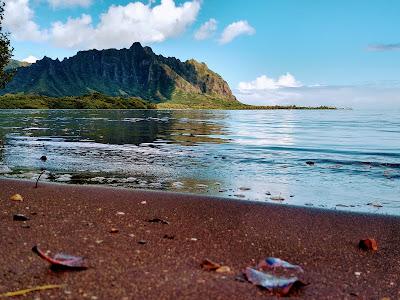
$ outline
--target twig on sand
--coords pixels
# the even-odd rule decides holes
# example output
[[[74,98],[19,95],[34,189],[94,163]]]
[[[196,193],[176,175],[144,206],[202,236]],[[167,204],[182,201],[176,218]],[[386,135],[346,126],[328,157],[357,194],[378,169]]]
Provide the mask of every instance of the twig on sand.
[[[61,288],[65,286],[63,285],[46,285],[42,286],[39,286],[32,288],[25,289],[12,292],[8,292],[3,294],[0,294],[0,297],[11,297],[22,296],[29,293],[37,291],[41,291],[45,290]]]
[[[38,177],[36,181],[35,188],[38,188],[38,183],[41,177],[46,171],[47,170],[42,170],[42,171]]]

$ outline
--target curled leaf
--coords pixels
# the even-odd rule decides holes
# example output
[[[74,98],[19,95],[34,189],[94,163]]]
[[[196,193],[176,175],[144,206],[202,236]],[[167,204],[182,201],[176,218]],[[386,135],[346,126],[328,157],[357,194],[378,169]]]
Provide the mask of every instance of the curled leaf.
[[[303,272],[303,270],[299,265],[295,265],[283,260],[279,258],[272,257],[268,257],[260,262],[257,266],[257,268],[265,270],[268,269],[272,268],[274,269],[279,267],[289,269],[293,269]]]
[[[366,239],[360,240],[359,244],[359,248],[363,250],[368,250],[377,251],[378,249],[378,245],[375,239],[370,238]]]
[[[79,270],[84,270],[88,268],[83,257],[74,256],[66,254],[61,253],[57,254],[52,258],[51,257],[47,255],[36,246],[34,246],[31,250],[35,253],[40,257],[50,263],[52,268],[54,269]]]
[[[306,285],[295,276],[291,277],[283,277],[277,276],[259,271],[249,267],[247,267],[244,273],[247,280],[253,284],[264,288],[276,295],[283,296],[288,295],[293,289],[297,289]]]

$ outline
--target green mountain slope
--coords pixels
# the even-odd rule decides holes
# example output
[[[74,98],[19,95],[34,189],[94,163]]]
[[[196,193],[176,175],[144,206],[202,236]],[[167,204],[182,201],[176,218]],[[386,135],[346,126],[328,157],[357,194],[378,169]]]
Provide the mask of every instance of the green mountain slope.
[[[16,60],[11,59],[7,66],[6,66],[5,70],[12,70],[16,69],[20,67],[27,67],[31,65],[30,63]]]
[[[166,102],[172,105],[181,105],[190,106],[190,98],[196,99],[196,102],[215,103],[222,107],[240,104],[233,95],[228,85],[221,76],[210,70],[204,63],[200,63],[194,60],[183,62],[176,58],[157,55],[148,47],[142,47],[139,43],[135,43],[128,49],[115,50],[117,49],[80,51],[74,56],[61,61],[51,59],[46,57],[26,68],[19,68],[14,78],[0,94],[15,93],[35,94],[53,97],[80,96],[95,92],[110,96],[137,97],[153,103],[159,103]]]

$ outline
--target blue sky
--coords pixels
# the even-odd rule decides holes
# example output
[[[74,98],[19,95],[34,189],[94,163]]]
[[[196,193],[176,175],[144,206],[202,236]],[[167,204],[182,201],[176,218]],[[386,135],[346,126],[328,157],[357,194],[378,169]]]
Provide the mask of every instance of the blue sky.
[[[5,25],[13,35],[12,41],[15,49],[15,58],[22,60],[32,55],[41,59],[44,55],[61,58],[71,56],[79,50],[92,48],[123,47],[137,40],[152,47],[155,52],[168,56],[174,56],[184,60],[191,58],[206,62],[210,68],[222,75],[228,82],[240,100],[250,103],[272,103],[339,104],[346,106],[380,103],[387,106],[400,106],[399,92],[400,66],[400,1],[378,0],[317,1],[313,0],[256,0],[250,1],[234,0],[230,1],[216,0],[164,0],[163,4],[159,1],[142,1],[150,12],[171,1],[175,10],[163,10],[163,28],[143,18],[137,26],[127,23],[134,33],[124,31],[110,34],[109,27],[123,26],[120,19],[123,14],[138,14],[137,6],[129,6],[138,1],[80,0],[7,0]],[[199,28],[212,18],[213,30],[207,31],[202,40],[195,39]],[[102,22],[108,29],[92,38]],[[80,26],[68,24],[68,20],[79,20]],[[119,12],[110,10],[111,5],[121,6]],[[107,14],[107,21],[101,20],[101,14]],[[221,42],[224,30],[228,39]],[[61,31],[54,33],[55,23]],[[377,100],[379,94],[388,98]],[[230,34],[225,31],[232,24]],[[21,22],[27,22],[23,28]]]

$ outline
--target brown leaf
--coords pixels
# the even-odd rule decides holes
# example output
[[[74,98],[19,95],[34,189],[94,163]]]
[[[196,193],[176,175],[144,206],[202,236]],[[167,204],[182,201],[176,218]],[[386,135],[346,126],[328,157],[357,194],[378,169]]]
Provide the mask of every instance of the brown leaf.
[[[366,251],[370,250],[375,251],[379,250],[378,249],[378,245],[375,239],[369,238],[368,239],[364,239],[359,241],[359,248]]]
[[[215,271],[223,266],[221,266],[221,265],[212,261],[208,259],[205,259],[201,264],[201,266],[204,270],[209,271]]]

